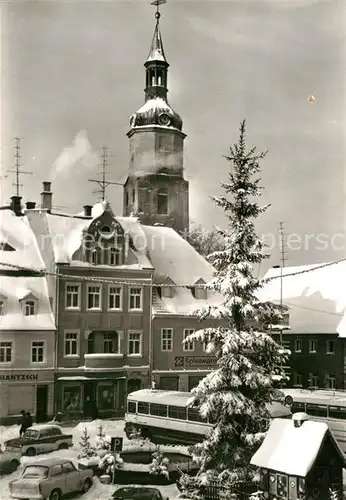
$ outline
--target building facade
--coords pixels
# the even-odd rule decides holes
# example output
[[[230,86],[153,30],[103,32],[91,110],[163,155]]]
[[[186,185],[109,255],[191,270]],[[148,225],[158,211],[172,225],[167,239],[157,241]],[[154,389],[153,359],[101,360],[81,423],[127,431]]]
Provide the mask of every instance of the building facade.
[[[0,424],[17,423],[21,410],[29,411],[35,420],[39,422],[51,417],[54,412],[55,339],[55,323],[49,300],[47,283],[45,278],[36,273],[21,270],[15,266],[34,268],[44,271],[44,265],[37,247],[34,236],[21,211],[21,202],[19,197],[12,197],[13,206],[0,210],[1,226],[0,310]]]

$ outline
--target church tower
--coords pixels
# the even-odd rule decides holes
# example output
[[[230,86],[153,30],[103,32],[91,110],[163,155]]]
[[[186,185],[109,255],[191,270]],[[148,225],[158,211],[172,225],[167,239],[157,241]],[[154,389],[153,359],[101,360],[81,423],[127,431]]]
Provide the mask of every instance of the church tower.
[[[179,115],[172,109],[167,100],[168,63],[165,57],[159,24],[160,14],[158,6],[163,0],[156,0],[152,3],[157,6],[155,29],[148,57],[145,63],[145,104],[130,118],[130,129],[128,133],[130,154],[129,165],[129,173],[124,186],[124,215],[128,216],[132,213],[138,216],[142,224],[149,225],[162,225],[171,227],[178,231],[188,230],[189,220],[189,190],[188,181],[184,180],[183,157],[184,140],[186,136],[182,131],[182,121]]]

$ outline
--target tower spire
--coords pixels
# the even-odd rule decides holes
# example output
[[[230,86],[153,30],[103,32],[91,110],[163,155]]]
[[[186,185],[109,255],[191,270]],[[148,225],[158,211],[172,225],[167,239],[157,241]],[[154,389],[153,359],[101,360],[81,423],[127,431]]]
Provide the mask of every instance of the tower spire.
[[[156,24],[152,41],[148,57],[146,62],[153,61],[162,61],[167,63],[164,52],[162,40],[159,25],[161,14],[159,9],[160,5],[166,3],[167,0],[155,0],[150,4],[156,6],[155,19],[156,17]]]

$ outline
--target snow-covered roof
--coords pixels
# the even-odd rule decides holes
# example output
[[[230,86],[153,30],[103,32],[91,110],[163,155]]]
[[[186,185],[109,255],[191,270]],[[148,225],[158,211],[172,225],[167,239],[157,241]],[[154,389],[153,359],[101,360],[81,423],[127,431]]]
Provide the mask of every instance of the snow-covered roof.
[[[192,285],[203,280],[206,284],[213,278],[214,268],[193,247],[172,228],[160,226],[141,226],[146,239],[149,256],[154,268],[154,280],[158,283],[165,283],[168,277],[177,285]],[[173,287],[173,292],[172,297],[160,297],[155,291],[153,308],[155,314],[170,314],[183,315],[190,314],[197,310],[205,307],[209,305],[219,305],[222,297],[207,290],[207,299],[196,299],[192,294],[191,289],[180,287]]]
[[[330,432],[326,423],[313,421],[309,420],[302,423],[301,427],[295,427],[293,420],[290,420],[278,418],[273,420],[261,446],[252,458],[250,463],[255,466],[295,476],[306,477],[313,465],[318,455],[326,436],[334,442],[336,451],[346,466],[346,458],[338,446]]]
[[[290,308],[290,321],[291,333],[337,333],[342,337],[346,337],[346,291],[344,285],[346,278],[346,261],[311,270],[324,264],[288,267],[282,269],[283,279],[282,295],[284,303]],[[272,268],[265,274],[264,279],[277,277],[269,281],[260,292],[259,297],[262,300],[280,301],[280,269]],[[284,277],[293,273],[302,273],[286,277]]]
[[[45,268],[34,233],[31,228],[26,216],[16,216],[10,208],[5,210],[0,210],[0,262],[6,264],[22,266],[41,270]],[[0,269],[5,270],[14,269],[10,266],[0,264]],[[9,251],[5,248],[10,248]],[[8,247],[5,246],[7,243]]]
[[[0,316],[0,330],[26,330],[43,331],[56,329],[53,315],[50,304],[47,285],[46,278],[42,277],[6,276],[1,276],[0,281],[0,291],[1,297],[4,302],[2,314]],[[25,316],[23,312],[21,300],[30,296],[37,298],[37,307],[36,314],[31,316]]]

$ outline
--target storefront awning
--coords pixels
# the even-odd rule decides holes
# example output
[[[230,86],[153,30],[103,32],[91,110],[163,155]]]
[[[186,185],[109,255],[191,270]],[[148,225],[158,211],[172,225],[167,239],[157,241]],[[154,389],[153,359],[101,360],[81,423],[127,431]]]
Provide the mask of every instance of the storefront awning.
[[[62,377],[58,377],[57,381],[93,381],[108,380],[106,381],[115,380],[126,379],[126,377],[125,376],[111,377],[96,377],[76,376],[64,376]]]

